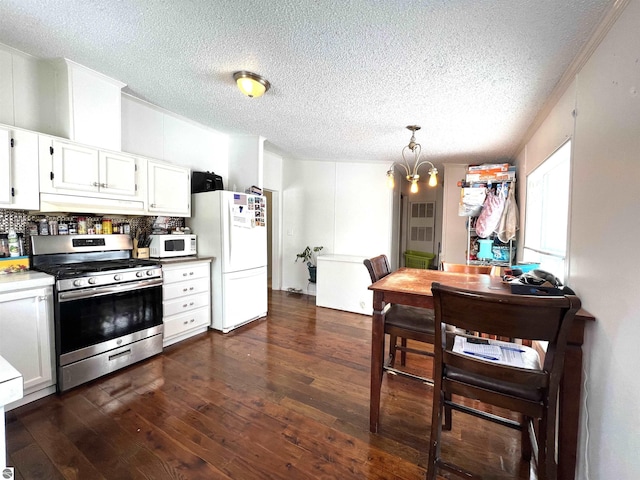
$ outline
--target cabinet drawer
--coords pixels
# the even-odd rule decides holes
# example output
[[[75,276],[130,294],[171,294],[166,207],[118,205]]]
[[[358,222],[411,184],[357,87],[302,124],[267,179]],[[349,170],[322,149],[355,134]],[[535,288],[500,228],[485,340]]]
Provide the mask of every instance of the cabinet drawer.
[[[208,307],[204,307],[196,310],[164,319],[164,337],[165,339],[175,335],[181,334],[194,328],[210,324],[210,311]]]
[[[179,268],[171,269],[163,269],[163,279],[165,284],[173,283],[196,278],[209,277],[210,267],[209,263],[204,264],[196,264]]]
[[[163,285],[163,299],[165,301],[183,297],[199,293],[209,292],[209,278],[200,278],[187,281],[167,284]]]
[[[165,317],[185,312],[209,305],[210,299],[209,293],[203,293],[199,294],[186,296],[176,299],[163,302],[163,312]]]

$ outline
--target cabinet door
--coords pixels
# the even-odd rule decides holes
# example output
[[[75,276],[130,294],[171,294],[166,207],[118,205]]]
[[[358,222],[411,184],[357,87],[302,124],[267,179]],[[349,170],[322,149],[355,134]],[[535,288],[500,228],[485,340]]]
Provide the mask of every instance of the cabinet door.
[[[98,192],[99,188],[99,157],[96,149],[53,140],[53,187],[56,189],[61,189],[92,192]]]
[[[38,147],[38,135],[34,132],[19,130],[10,130],[0,127],[0,204],[4,208],[31,210],[39,210]]]
[[[52,287],[24,290],[0,295],[0,355],[8,361],[23,375],[25,395],[54,384],[53,367],[54,362],[52,345],[53,341],[52,312]]]
[[[13,198],[11,208],[27,210],[39,210],[39,198],[38,151],[38,137],[37,133],[23,130],[12,130],[13,145],[12,152],[12,168]]]
[[[150,213],[171,215],[176,216],[190,216],[190,203],[191,197],[190,174],[190,169],[174,165],[149,160],[148,165],[148,185],[149,205],[148,209]]]
[[[10,135],[9,130],[0,127],[0,204],[5,205],[10,204],[12,199],[11,192],[11,162],[10,139]]]
[[[136,196],[137,190],[137,165],[136,158],[117,154],[99,151],[99,164],[100,192],[119,195]]]

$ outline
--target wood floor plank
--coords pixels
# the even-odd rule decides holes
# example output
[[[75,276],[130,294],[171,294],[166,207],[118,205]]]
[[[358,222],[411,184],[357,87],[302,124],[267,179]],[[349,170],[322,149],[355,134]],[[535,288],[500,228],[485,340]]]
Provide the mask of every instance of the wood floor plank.
[[[406,378],[385,375],[382,382],[380,428],[376,435],[368,432],[371,317],[314,306],[314,297],[270,291],[269,317],[224,334],[212,330],[164,349],[164,353],[61,394],[51,396],[7,413],[7,458],[16,469],[16,478],[33,479],[204,479],[224,480],[303,479],[423,480],[425,473],[429,440],[432,387]],[[442,456],[473,470],[488,478],[535,479],[534,469],[520,459],[519,436],[516,432],[455,412],[452,431],[443,433]],[[431,360],[423,356],[409,354],[407,364],[414,373],[430,376]]]

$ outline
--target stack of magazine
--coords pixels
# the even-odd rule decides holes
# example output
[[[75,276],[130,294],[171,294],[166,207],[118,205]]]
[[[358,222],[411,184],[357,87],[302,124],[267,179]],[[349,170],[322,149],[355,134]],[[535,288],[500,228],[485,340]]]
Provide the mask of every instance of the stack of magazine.
[[[523,358],[523,354],[532,349],[519,344],[476,337],[468,337],[457,335],[454,342],[453,351],[457,353],[468,355],[481,360],[504,364],[516,367],[524,368],[525,364]]]

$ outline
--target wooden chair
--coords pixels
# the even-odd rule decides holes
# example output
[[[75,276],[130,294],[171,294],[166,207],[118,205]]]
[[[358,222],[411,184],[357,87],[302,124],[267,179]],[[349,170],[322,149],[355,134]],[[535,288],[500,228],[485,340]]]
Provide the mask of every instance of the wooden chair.
[[[434,391],[429,458],[427,480],[435,480],[437,467],[467,478],[480,478],[457,466],[447,463],[440,458],[440,447],[443,410],[451,409],[489,420],[522,431],[521,455],[524,460],[531,460],[532,435],[536,441],[538,479],[557,479],[556,450],[556,414],[559,383],[562,375],[567,338],[573,319],[581,304],[576,296],[541,297],[492,293],[483,294],[433,283],[432,288],[435,311],[435,336]],[[455,334],[448,332],[450,324],[463,329],[516,338],[525,338],[549,342],[544,364],[540,367],[538,356],[532,349],[524,349],[525,368],[510,366],[452,351]],[[520,413],[522,422],[507,419],[452,401],[461,396]]]
[[[413,340],[433,345],[434,339],[434,314],[433,310],[403,305],[390,305],[385,312],[385,318],[384,333],[390,335],[389,358],[384,367],[388,371],[432,383],[431,379],[412,374],[395,368],[395,359],[397,350],[401,352],[401,366],[406,366],[406,353],[409,352],[433,357],[433,351],[407,347],[407,339]],[[370,259],[365,259],[363,263],[368,270],[373,284],[392,272],[387,258],[384,254]]]
[[[493,270],[493,266],[489,265],[474,265],[458,264],[446,262],[441,262],[442,270],[446,272],[464,273],[473,274],[491,274]]]

